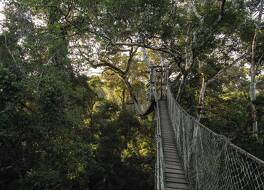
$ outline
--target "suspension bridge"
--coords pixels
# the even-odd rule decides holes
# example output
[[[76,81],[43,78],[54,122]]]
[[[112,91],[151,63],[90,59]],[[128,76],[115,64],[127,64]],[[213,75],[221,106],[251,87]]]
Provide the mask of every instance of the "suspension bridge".
[[[155,115],[156,145],[156,161],[155,172],[156,190],[264,190],[264,161],[260,160],[244,150],[230,142],[227,137],[215,133],[203,125],[195,118],[188,114],[176,101],[170,89],[168,78],[168,66],[152,66],[150,68],[150,77],[149,94],[150,100],[145,112],[141,112],[142,116],[154,111]],[[157,83],[157,72],[160,72],[159,81]],[[141,109],[137,108],[138,112]]]

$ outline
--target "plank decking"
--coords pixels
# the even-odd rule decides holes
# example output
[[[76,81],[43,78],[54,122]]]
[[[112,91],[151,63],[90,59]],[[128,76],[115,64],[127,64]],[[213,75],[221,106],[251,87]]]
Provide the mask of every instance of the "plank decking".
[[[176,145],[173,135],[173,130],[171,124],[170,119],[168,115],[168,111],[166,101],[160,101],[159,103],[160,109],[161,125],[162,145],[163,145],[164,159],[165,163],[164,166],[165,190],[189,190],[182,165],[179,159],[179,156],[177,152]]]

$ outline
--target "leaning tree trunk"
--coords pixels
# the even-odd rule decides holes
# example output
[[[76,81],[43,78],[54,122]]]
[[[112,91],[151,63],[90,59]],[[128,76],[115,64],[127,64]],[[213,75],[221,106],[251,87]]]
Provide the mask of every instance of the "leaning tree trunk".
[[[251,108],[252,130],[254,136],[257,137],[258,137],[258,129],[257,116],[257,112],[255,103],[256,99],[256,63],[255,56],[257,44],[258,32],[258,28],[256,28],[252,42],[251,60],[250,71],[250,87],[249,91]],[[262,19],[263,4],[263,0],[261,0],[259,4],[259,11],[258,20],[258,24],[260,24]]]
[[[256,28],[252,43],[251,61],[250,70],[250,88],[249,93],[250,97],[251,111],[252,129],[253,135],[257,137],[258,136],[258,132],[257,115],[255,103],[254,103],[256,99],[256,67],[255,58],[256,42],[257,34],[258,32]]]
[[[199,95],[198,104],[199,108],[198,113],[197,119],[198,117],[198,121],[200,121],[204,114],[204,107],[205,99],[205,95],[207,84],[205,81],[205,78],[203,73],[201,74],[202,76],[202,82],[200,91]]]
[[[125,102],[126,100],[125,101],[126,97],[125,99],[126,94],[126,90],[127,89],[123,88],[122,93],[122,109],[125,109]]]
[[[176,97],[176,101],[179,101],[182,91],[182,89],[184,85],[186,79],[186,75],[184,73],[181,78],[180,83],[178,88]]]

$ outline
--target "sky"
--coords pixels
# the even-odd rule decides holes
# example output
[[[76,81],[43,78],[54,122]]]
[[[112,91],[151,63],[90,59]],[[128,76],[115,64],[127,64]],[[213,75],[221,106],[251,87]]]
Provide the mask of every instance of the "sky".
[[[2,0],[0,0],[0,18],[1,20],[5,17],[4,16],[2,13],[4,4],[4,1]]]
[[[0,0],[0,32],[2,29],[2,23],[5,18],[2,12],[3,12],[4,2],[4,0]]]
[[[8,1],[6,0],[0,0],[0,33],[2,30],[2,24],[5,18],[4,13],[3,15],[4,2]],[[88,71],[83,74],[92,75],[97,75],[101,73],[103,71],[100,69],[96,69],[90,68],[89,71]]]

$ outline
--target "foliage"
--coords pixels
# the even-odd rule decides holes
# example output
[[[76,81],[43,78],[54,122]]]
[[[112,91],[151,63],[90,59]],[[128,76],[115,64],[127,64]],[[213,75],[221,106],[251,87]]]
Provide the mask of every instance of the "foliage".
[[[162,60],[169,65],[170,82],[176,98],[182,106],[216,132],[226,135],[234,142],[263,159],[263,126],[264,122],[263,111],[263,46],[264,32],[256,18],[261,6],[260,1],[190,0],[175,1],[163,0],[9,0],[6,4],[4,12],[6,18],[0,38],[0,189],[117,189],[154,189],[154,131],[151,117],[139,118],[134,112],[132,102],[146,103],[148,80],[148,64],[159,65]],[[250,76],[249,66],[253,60],[256,64],[257,98],[251,103],[249,96]],[[259,134],[258,140],[252,134],[252,103],[256,105]],[[97,76],[91,76],[89,71],[92,67],[103,72]],[[255,55],[252,56],[253,37],[257,32]]]

